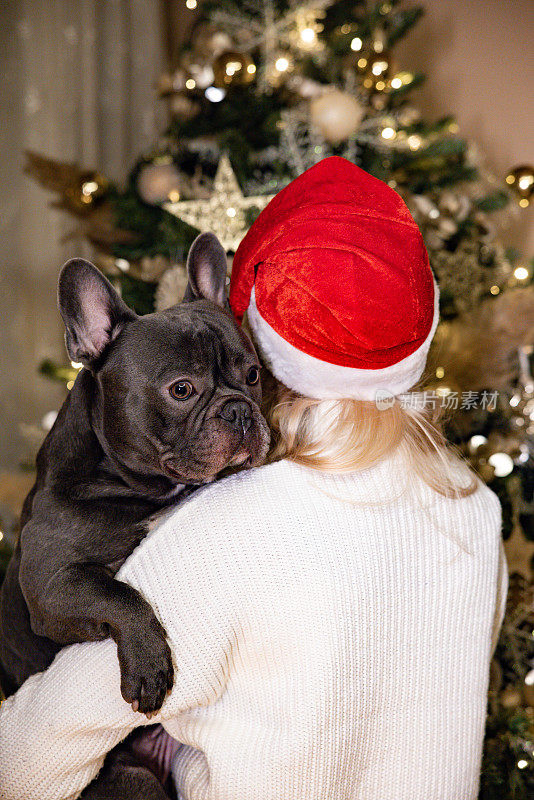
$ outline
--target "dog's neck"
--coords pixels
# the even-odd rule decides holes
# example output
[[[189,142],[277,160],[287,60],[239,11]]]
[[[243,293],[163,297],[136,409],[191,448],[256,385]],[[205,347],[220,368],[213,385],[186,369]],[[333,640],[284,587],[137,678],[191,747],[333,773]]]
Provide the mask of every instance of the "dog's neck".
[[[163,476],[149,476],[136,472],[122,463],[108,446],[102,431],[101,417],[97,401],[97,384],[93,375],[84,369],[79,375],[58,415],[56,422],[46,439],[37,457],[37,483],[49,483],[67,491],[73,490],[80,499],[98,498],[136,501],[148,505],[148,510],[163,507],[189,491],[190,487],[174,484]]]

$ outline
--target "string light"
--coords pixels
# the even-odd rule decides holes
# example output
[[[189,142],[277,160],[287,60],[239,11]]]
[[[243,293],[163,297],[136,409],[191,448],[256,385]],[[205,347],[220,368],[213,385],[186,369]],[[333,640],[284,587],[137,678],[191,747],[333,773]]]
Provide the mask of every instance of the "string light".
[[[518,181],[518,188],[524,191],[530,188],[533,182],[532,177],[530,176],[521,176]]]
[[[275,63],[275,67],[278,72],[284,72],[288,70],[290,65],[288,58],[284,56],[278,57]]]
[[[209,86],[205,91],[205,95],[208,100],[215,103],[221,102],[224,98],[226,93],[223,89],[213,86]]]
[[[514,271],[514,277],[518,280],[523,281],[521,280],[526,280],[529,278],[529,274],[528,270],[524,267],[520,266],[521,267],[517,267]]]
[[[490,293],[493,295],[497,295],[500,293],[500,289],[499,286],[495,285],[493,285],[490,289]]]
[[[92,193],[93,194],[98,190],[99,186],[96,181],[87,181],[82,184],[82,196],[83,194],[82,200],[85,202],[90,202]]]
[[[534,195],[534,167],[529,165],[522,165],[512,169],[505,179],[507,184],[511,187],[518,198],[519,207],[525,208],[529,206],[531,200]]]
[[[302,29],[300,33],[300,37],[303,43],[307,45],[313,44],[316,40],[317,37],[315,32],[312,28],[308,27],[303,29]]]
[[[241,62],[237,61],[229,61],[226,66],[226,74],[231,77],[242,68]]]
[[[528,765],[528,761],[524,760],[526,759],[522,759],[517,762],[517,767],[520,769],[525,769]]]
[[[408,144],[410,148],[410,149],[414,151],[419,149],[420,148],[422,144],[422,140],[420,136],[416,135],[412,135],[408,137]]]
[[[389,65],[386,60],[378,60],[373,63],[371,71],[376,77],[380,76],[387,71]]]
[[[0,542],[3,538],[3,533],[4,532],[0,531]]]
[[[197,0],[186,0],[186,2],[185,4],[187,9],[192,10],[196,9],[197,7]]]
[[[436,376],[438,379],[442,379],[444,377],[445,373],[445,371],[443,367],[438,367],[436,370]]]
[[[384,139],[389,140],[393,140],[396,136],[396,131],[391,127],[387,127],[382,130],[381,135]]]
[[[185,87],[190,90],[194,89],[196,87],[196,83],[194,79],[192,78],[188,78],[185,83]]]
[[[530,459],[530,454],[528,450],[529,449],[522,449],[520,453],[517,457],[517,461],[520,463],[527,463]]]
[[[360,51],[363,45],[363,42],[361,38],[357,37],[356,37],[351,40],[350,46],[353,51]]]
[[[391,87],[395,89],[399,89],[403,86],[406,86],[413,82],[414,76],[412,73],[404,71],[396,74],[391,81]]]
[[[307,51],[318,51],[323,49],[324,45],[319,39],[319,33],[324,30],[324,26],[319,20],[324,17],[324,12],[321,10],[302,9],[297,7],[295,14],[295,28],[289,32],[289,37],[295,47]]]

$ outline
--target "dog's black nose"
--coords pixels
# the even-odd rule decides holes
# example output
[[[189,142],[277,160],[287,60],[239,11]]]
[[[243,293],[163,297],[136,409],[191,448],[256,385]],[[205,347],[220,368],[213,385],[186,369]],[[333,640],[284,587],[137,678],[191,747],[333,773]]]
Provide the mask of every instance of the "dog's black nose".
[[[252,410],[247,402],[238,400],[233,400],[224,404],[218,415],[231,424],[235,428],[244,435],[249,429],[252,423]]]

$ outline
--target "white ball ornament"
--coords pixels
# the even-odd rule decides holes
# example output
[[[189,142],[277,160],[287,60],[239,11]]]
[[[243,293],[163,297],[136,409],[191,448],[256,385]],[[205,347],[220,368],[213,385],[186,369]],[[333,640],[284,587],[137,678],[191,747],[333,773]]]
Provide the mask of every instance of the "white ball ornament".
[[[46,431],[50,431],[54,424],[58,415],[58,411],[48,411],[43,417],[41,423],[42,428]]]
[[[345,140],[358,129],[364,113],[357,99],[346,93],[334,90],[312,100],[310,104],[310,118],[312,123],[319,131],[326,141],[332,144],[337,144]]]
[[[155,162],[142,167],[137,180],[137,187],[139,194],[144,201],[149,204],[156,205],[169,200],[174,201],[179,200],[180,190],[180,173],[172,162],[164,161],[160,163]]]
[[[155,301],[156,310],[159,311],[169,308],[181,302],[183,298],[188,282],[185,266],[175,265],[166,271],[161,278],[156,290]]]

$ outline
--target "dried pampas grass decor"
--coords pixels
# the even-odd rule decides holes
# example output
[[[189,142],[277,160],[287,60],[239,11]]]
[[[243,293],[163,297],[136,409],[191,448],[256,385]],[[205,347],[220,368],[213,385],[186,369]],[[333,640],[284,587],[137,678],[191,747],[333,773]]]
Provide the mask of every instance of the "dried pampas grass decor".
[[[525,287],[506,291],[499,297],[485,299],[477,309],[461,315],[451,322],[444,322],[439,326],[431,351],[430,362],[435,369],[440,367],[444,370],[443,383],[452,384],[460,391],[480,391],[484,389],[506,390],[517,377],[518,371],[517,349],[521,346],[534,344],[534,287]]]

